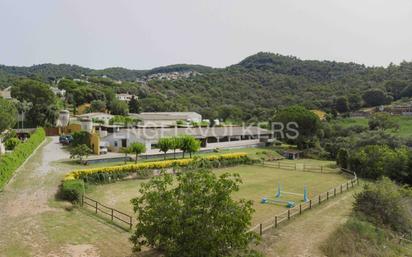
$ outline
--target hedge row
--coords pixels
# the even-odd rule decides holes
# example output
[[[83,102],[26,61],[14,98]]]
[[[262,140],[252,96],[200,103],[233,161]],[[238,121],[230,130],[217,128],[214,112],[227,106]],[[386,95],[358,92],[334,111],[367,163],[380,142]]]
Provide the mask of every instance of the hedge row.
[[[251,164],[258,161],[249,158],[246,153],[232,153],[230,154],[215,155],[201,158],[172,160],[151,162],[110,167],[79,170],[73,171],[66,175],[60,189],[60,198],[66,200],[74,202],[79,202],[84,192],[85,186],[89,183],[108,183],[120,180],[132,174],[140,178],[147,178],[152,176],[154,170],[158,170],[176,167],[185,167],[190,169],[192,164],[212,168],[233,166],[243,164]]]
[[[38,128],[30,137],[26,142],[17,145],[12,153],[0,156],[0,191],[11,178],[16,169],[22,165],[23,163],[33,152],[45,139],[46,135],[43,128]]]
[[[107,167],[102,167],[89,169],[85,169],[73,171],[69,173],[64,177],[64,181],[80,179],[87,181],[91,179],[93,180],[93,177],[101,177],[102,175],[106,175],[116,177],[127,176],[128,174],[137,173],[140,171],[149,170],[158,170],[176,167],[185,167],[189,165],[195,161],[195,159],[179,159],[177,160],[171,160],[148,162],[140,163],[136,164]],[[239,164],[249,162],[251,162],[246,153],[228,153],[230,154],[214,155],[201,158],[201,160],[206,160],[211,162],[213,167],[220,163],[225,163],[229,164],[234,162]]]

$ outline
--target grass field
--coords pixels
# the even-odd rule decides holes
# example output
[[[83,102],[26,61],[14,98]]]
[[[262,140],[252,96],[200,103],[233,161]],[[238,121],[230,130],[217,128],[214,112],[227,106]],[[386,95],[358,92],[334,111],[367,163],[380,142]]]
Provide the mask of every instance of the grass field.
[[[411,138],[412,136],[412,117],[408,116],[392,116],[393,120],[399,125],[399,130],[395,131],[393,131],[389,130],[389,132],[395,135],[399,136],[403,138]],[[337,120],[336,123],[344,127],[347,127],[355,125],[368,126],[368,118],[359,117],[356,118],[346,118]]]
[[[306,185],[310,196],[314,196],[346,181],[348,177],[338,174],[324,174],[291,170],[286,170],[274,168],[257,166],[247,166],[242,166],[220,169],[215,171],[218,175],[227,172],[240,174],[243,181],[239,192],[234,193],[234,198],[252,200],[256,211],[253,218],[252,224],[256,224],[267,219],[272,218],[276,214],[286,210],[285,204],[273,205],[275,204],[261,204],[260,202],[262,197],[270,197],[274,198],[276,187],[279,182],[282,186],[282,190],[297,193],[303,194],[304,185]],[[148,180],[130,180],[111,184],[99,185],[90,185],[88,189],[87,195],[96,200],[123,211],[132,214],[132,206],[129,201],[134,197],[138,196],[138,186]],[[294,201],[297,203],[302,202],[303,196],[289,195],[284,195],[279,199],[287,201]],[[311,160],[311,164],[323,165],[328,164],[332,162],[319,161]],[[296,163],[308,163],[308,160],[301,160]]]
[[[368,127],[368,118],[360,117],[357,117],[353,118],[345,118],[339,119],[335,121],[333,121],[345,128],[352,126],[357,125]]]

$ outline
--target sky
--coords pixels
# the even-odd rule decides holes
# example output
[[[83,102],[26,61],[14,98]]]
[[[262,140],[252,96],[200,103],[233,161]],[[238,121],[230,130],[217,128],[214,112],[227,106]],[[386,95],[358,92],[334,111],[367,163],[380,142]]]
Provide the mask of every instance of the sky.
[[[392,62],[397,64],[403,61],[412,61],[412,1],[407,0],[230,0],[30,0],[0,0],[0,63],[7,65],[27,66],[44,63],[68,63],[92,68],[121,67],[136,69],[145,69],[177,63],[201,64],[216,67],[224,67],[237,63],[248,56],[262,51],[296,56],[302,59],[331,60],[360,63],[370,66],[386,66]]]

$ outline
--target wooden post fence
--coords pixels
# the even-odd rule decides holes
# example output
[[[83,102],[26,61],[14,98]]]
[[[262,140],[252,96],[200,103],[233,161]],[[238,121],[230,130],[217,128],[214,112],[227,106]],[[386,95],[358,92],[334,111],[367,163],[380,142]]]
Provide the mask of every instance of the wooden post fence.
[[[258,232],[261,236],[266,231],[271,228],[278,228],[279,224],[283,222],[289,221],[291,218],[297,214],[301,215],[305,210],[312,209],[312,199],[309,199],[307,208],[302,208],[302,204],[300,202],[299,206],[287,210],[287,212],[284,212],[279,215],[275,215],[274,220],[266,221],[271,224],[267,227],[263,227],[263,223],[261,223],[248,231],[254,231],[259,230]],[[355,173],[351,173],[348,169],[343,172],[346,172],[351,174],[355,177],[347,182],[340,185],[340,193],[349,190],[350,187],[353,187],[359,183]],[[326,199],[323,200],[329,200],[331,195],[331,188],[327,192],[322,193],[317,196],[318,200],[318,204],[320,205],[322,201],[322,194],[326,193]],[[335,197],[338,193],[338,187],[333,187],[333,196]],[[304,169],[308,169],[307,165],[303,165]],[[293,168],[293,166],[285,166],[288,167]],[[344,189],[344,185],[346,185],[345,191]],[[295,166],[296,169],[296,163]],[[323,168],[320,169],[323,170]]]
[[[81,205],[82,207],[86,207],[88,206],[94,209],[95,214],[101,213],[110,217],[110,219],[113,223],[116,220],[126,224],[128,225],[129,229],[132,229],[133,224],[133,220],[132,216],[115,209],[107,206],[98,202],[98,201],[92,199],[84,195],[82,196]]]

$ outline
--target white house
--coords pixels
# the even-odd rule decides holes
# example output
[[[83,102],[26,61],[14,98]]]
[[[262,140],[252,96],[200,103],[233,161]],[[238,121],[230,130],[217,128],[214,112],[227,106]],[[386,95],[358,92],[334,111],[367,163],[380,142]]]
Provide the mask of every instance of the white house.
[[[50,88],[53,93],[57,96],[59,96],[64,97],[66,93],[66,90],[62,89],[60,89],[56,87],[51,86]]]
[[[82,119],[98,120],[103,121],[105,125],[106,124],[109,124],[109,122],[114,116],[110,114],[99,112],[96,112],[92,113],[88,113],[76,116],[81,120]]]
[[[175,126],[178,121],[197,122],[202,122],[202,116],[195,112],[143,112],[138,114],[131,114],[129,115],[142,121],[141,124],[148,127],[162,127]]]
[[[3,90],[0,90],[0,97],[4,98],[5,99],[12,99],[11,94],[11,87],[8,87]]]
[[[126,93],[122,93],[120,94],[116,94],[116,98],[121,101],[125,101],[128,102],[134,97],[136,99],[138,99],[138,96],[133,95]]]
[[[2,139],[0,136],[0,155],[5,154],[5,147],[2,141]]]

